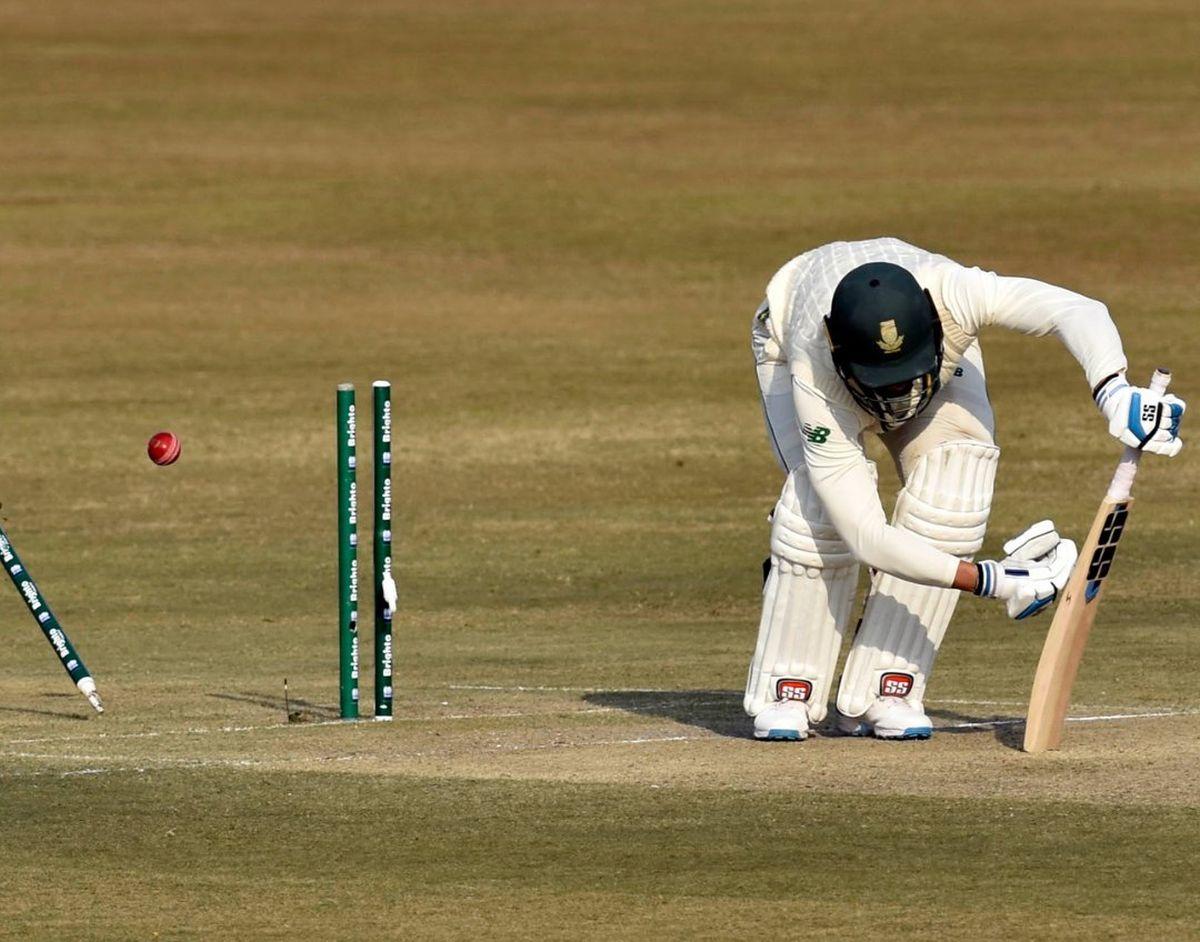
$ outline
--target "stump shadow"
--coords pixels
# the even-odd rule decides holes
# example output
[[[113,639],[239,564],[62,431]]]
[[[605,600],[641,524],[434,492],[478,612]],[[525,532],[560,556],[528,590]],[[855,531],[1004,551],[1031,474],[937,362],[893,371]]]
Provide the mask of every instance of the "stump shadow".
[[[87,721],[91,718],[90,714],[33,708],[13,707],[6,707],[0,706],[0,712],[30,715],[50,717],[60,719],[66,719],[80,721]]]
[[[209,697],[241,703],[245,703],[286,714],[289,711],[304,710],[322,719],[337,719],[341,715],[337,708],[321,704],[316,704],[301,697],[290,697],[286,699],[282,696],[250,691],[226,692],[208,693]]]

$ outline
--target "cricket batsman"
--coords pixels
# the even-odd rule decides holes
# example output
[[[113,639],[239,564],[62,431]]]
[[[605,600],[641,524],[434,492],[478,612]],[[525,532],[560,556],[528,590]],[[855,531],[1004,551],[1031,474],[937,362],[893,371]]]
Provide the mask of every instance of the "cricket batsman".
[[[743,700],[758,739],[803,740],[825,717],[837,658],[851,615],[860,563],[873,570],[869,593],[838,687],[836,725],[842,732],[888,739],[927,739],[933,731],[922,700],[937,653],[961,592],[1002,600],[1012,618],[1026,618],[1050,604],[1069,577],[1077,549],[1046,520],[1005,544],[1002,561],[970,562],[983,543],[999,456],[978,334],[994,324],[1037,336],[1055,334],[1079,363],[1111,434],[1124,444],[1173,458],[1182,448],[1179,431],[1184,402],[1128,383],[1122,342],[1105,304],[1051,284],[969,268],[895,238],[826,244],[792,259],[774,275],[752,322],[752,342],[768,435],[786,478],[771,519],[771,553],[756,647]],[[889,525],[863,443],[866,433],[879,435],[903,481]]]

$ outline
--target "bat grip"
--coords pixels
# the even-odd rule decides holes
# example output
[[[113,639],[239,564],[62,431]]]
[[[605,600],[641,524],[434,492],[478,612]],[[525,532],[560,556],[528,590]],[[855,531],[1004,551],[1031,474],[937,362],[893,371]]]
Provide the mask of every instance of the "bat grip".
[[[1138,463],[1142,453],[1140,449],[1127,446],[1111,480],[1107,495],[1109,499],[1123,501],[1129,498],[1138,467]],[[1160,395],[1166,392],[1171,380],[1171,374],[1168,369],[1160,367],[1155,370],[1148,387],[1150,391]]]

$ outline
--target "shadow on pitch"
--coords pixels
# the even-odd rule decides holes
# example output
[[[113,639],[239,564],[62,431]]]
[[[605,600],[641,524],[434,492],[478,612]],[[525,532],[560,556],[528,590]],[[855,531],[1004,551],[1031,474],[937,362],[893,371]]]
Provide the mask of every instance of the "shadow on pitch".
[[[86,721],[91,718],[88,714],[33,708],[9,707],[0,707],[0,712],[41,716],[81,721]]]
[[[751,724],[742,709],[742,691],[715,690],[649,691],[630,690],[586,693],[584,700],[591,704],[625,711],[634,714],[661,717],[733,738],[748,738],[751,734]]]
[[[984,716],[971,715],[944,709],[931,709],[926,711],[935,721],[935,735],[991,734],[996,741],[1005,747],[1020,750],[1023,743],[1025,723],[1023,717],[1003,716],[998,715]]]
[[[298,710],[302,710],[320,719],[337,719],[340,714],[336,708],[310,702],[302,698],[291,697],[285,702],[285,697],[255,692],[222,692],[208,694],[210,697],[258,706],[279,713],[293,713]]]
[[[583,697],[586,702],[635,714],[661,717],[733,738],[750,738],[752,726],[742,710],[742,692],[717,690],[667,691],[629,691],[590,692]],[[992,715],[988,716],[972,715],[945,709],[928,710],[928,714],[935,720],[935,735],[991,735],[1004,747],[1019,750],[1023,742],[1024,724],[1020,717]],[[819,731],[820,735],[839,737],[838,733],[827,727]]]

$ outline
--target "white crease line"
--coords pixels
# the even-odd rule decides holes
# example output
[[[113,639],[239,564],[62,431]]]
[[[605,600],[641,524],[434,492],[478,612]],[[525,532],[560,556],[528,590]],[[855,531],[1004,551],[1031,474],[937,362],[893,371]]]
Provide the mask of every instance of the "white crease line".
[[[509,692],[571,692],[617,694],[649,693],[654,694],[691,694],[718,695],[727,694],[731,700],[740,696],[739,692],[713,689],[693,690],[663,689],[657,688],[612,688],[569,686],[520,686],[453,684],[445,684],[446,689]]]
[[[304,723],[288,723],[211,727],[192,727],[169,730],[32,738],[8,740],[1,745],[12,746],[67,742],[156,738],[176,738],[301,728],[361,725],[337,719]],[[495,713],[438,714],[415,717],[395,716],[395,721],[403,723],[422,723],[516,718],[563,717],[615,713],[653,713],[649,708],[602,706],[583,709],[531,712],[514,711]],[[1129,712],[1068,718],[1068,722],[1084,722],[1193,715],[1200,711],[1185,709],[1161,711]],[[999,719],[997,720],[937,725],[934,729],[951,729],[982,728],[1023,723],[1024,719]],[[1025,705],[1000,701],[963,701],[941,700],[928,703],[954,703],[984,705]],[[719,705],[722,701],[701,701],[701,705]],[[696,691],[715,694],[721,691]],[[561,688],[524,688],[529,689],[565,689]],[[641,692],[671,692],[646,690]],[[515,688],[492,688],[510,690]]]
[[[648,737],[618,740],[601,740],[582,742],[555,742],[542,744],[506,746],[497,745],[496,749],[510,752],[544,750],[563,748],[578,748],[596,746],[621,745],[636,745],[652,743],[679,742],[688,742],[719,738],[715,736],[697,736],[677,735],[662,737]]]
[[[924,702],[933,705],[960,705],[985,706],[1026,707],[1029,700],[1012,701],[1000,700],[945,699],[931,699]],[[1074,708],[1080,710],[1121,710],[1140,715],[1152,715],[1137,713],[1141,708],[1137,706],[1120,706],[1112,704],[1073,704]],[[1187,706],[1186,710],[1194,709]],[[1181,709],[1182,705],[1176,704]]]
[[[354,727],[361,724],[338,719],[300,723],[288,723],[211,727],[191,727],[167,730],[120,733],[104,732],[66,736],[26,738],[7,740],[0,744],[6,746],[32,745],[46,743],[157,738],[181,738],[193,736],[336,726]],[[511,711],[484,713],[461,713],[408,716],[397,715],[392,718],[395,723],[421,723],[519,718],[566,717],[614,713],[642,713],[653,712],[652,707],[593,706],[581,709],[554,709],[531,712]],[[719,705],[725,701],[701,701],[693,705]],[[372,726],[370,716],[360,721],[363,726]]]
[[[366,717],[359,724],[352,721],[332,720],[311,722],[212,727],[191,727],[179,729],[125,733],[102,733],[55,737],[24,738],[4,741],[2,745],[8,746],[46,743],[153,738],[178,738],[193,736],[276,730],[294,728],[309,728],[335,726],[360,727],[372,726],[371,717]],[[440,714],[420,716],[394,716],[393,721],[400,723],[425,723],[441,721],[477,720],[514,718],[529,718],[549,716],[568,716],[632,711],[617,707],[593,707],[579,710],[558,710],[531,712],[512,711],[495,713]]]
[[[251,759],[231,759],[188,757],[176,758],[159,758],[32,753],[18,752],[2,752],[0,757],[45,760],[63,760],[77,762],[130,763],[122,766],[89,766],[79,769],[57,770],[35,770],[27,772],[9,772],[0,774],[0,779],[26,777],[38,775],[58,775],[64,777],[80,775],[92,775],[119,772],[142,772],[175,768],[249,768],[262,765],[262,761]]]
[[[0,780],[29,777],[54,775],[65,777],[131,772],[144,773],[149,771],[208,767],[243,768],[313,762],[343,762],[359,760],[377,760],[379,756],[357,754],[311,758],[307,757],[283,757],[264,762],[258,760],[240,759],[189,758],[139,759],[130,757],[4,752],[0,755],[7,758],[54,759],[83,762],[120,762],[132,764],[119,766],[88,766],[80,769],[58,770],[38,770],[0,773]],[[694,741],[717,737],[677,735],[661,737],[647,737],[618,740],[601,740],[585,742],[557,742],[537,744],[497,745],[495,749],[511,752],[602,746],[612,746]],[[429,753],[419,752],[392,758],[424,757]]]
[[[84,762],[88,761],[146,763],[204,764],[225,765],[259,765],[261,760],[236,758],[188,757],[164,757],[160,758],[59,753],[0,752],[0,756],[11,758],[38,759],[57,759]]]
[[[1067,722],[1085,722],[1162,717],[1197,715],[1200,711],[1189,709],[1187,710],[1174,710],[1147,712],[1140,712],[1090,716],[1067,716]]]
[[[90,742],[107,739],[117,740],[166,737],[180,737],[192,735],[228,734],[241,732],[283,729],[296,726],[319,727],[343,724],[342,720],[331,720],[305,723],[281,723],[254,725],[211,727],[191,727],[179,729],[125,733],[99,733],[87,735],[17,739],[5,741],[2,745],[29,745],[43,743],[82,741]]]
[[[1067,716],[1067,722],[1079,723],[1137,719],[1199,715],[1200,711],[1192,710],[1179,710],[1175,711],[1162,711],[1135,713],[1122,713],[1086,716]],[[1002,727],[1024,725],[1026,721],[1024,717],[952,724],[934,725],[934,730],[941,730]]]
[[[241,768],[310,762],[340,762],[378,759],[375,755],[357,754],[311,758],[305,757],[274,758],[267,762],[249,759],[180,758],[142,759],[119,757],[45,753],[3,752],[0,756],[11,758],[63,760],[89,762],[101,761],[137,763],[129,766],[109,767],[87,767],[80,769],[57,771],[45,770],[0,773],[0,780],[23,777],[58,775],[62,777],[113,773],[208,767]],[[535,744],[495,745],[495,750],[513,752],[679,742],[693,742],[720,739],[716,734],[694,736],[680,735],[612,740],[597,740],[582,742],[556,742]],[[1078,723],[1200,715],[1198,710],[1111,714],[1067,717],[1068,722]],[[1006,727],[1025,724],[1023,718],[937,725],[934,730]],[[431,753],[419,752],[391,758],[425,757]]]

